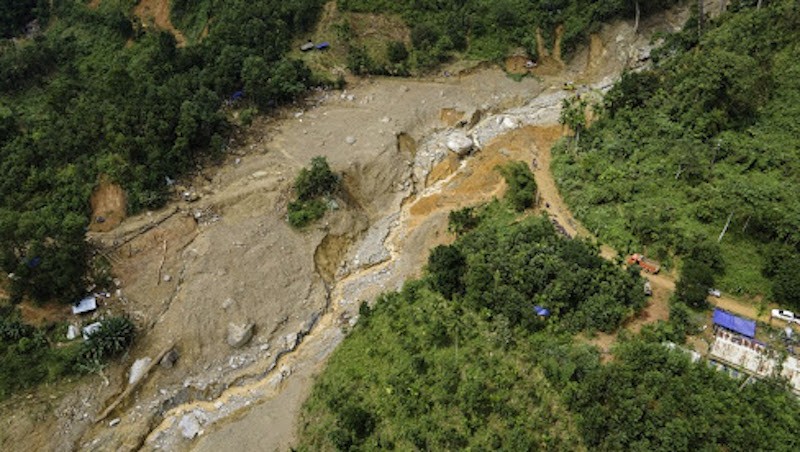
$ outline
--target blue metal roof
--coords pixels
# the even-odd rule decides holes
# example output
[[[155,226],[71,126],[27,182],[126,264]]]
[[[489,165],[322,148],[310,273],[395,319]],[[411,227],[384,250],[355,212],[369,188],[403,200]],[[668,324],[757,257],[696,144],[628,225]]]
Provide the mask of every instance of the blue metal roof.
[[[550,316],[550,311],[546,308],[539,306],[534,306],[534,310],[537,315],[539,316],[546,317]]]
[[[715,325],[718,325],[730,330],[751,338],[755,338],[756,325],[756,321],[743,318],[718,308],[716,308],[713,314],[713,321]]]

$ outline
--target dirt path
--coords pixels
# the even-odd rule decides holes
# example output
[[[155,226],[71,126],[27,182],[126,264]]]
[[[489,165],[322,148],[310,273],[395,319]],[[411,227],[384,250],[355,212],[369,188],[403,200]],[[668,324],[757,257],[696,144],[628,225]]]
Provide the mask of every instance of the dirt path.
[[[170,32],[175,38],[178,46],[182,47],[187,44],[187,40],[183,33],[172,24],[170,17],[170,0],[140,0],[134,10],[134,14],[140,18],[146,27],[150,22],[158,28]]]
[[[561,196],[551,170],[552,146],[563,134],[561,126],[553,125],[552,126],[534,128],[530,134],[537,148],[537,159],[533,169],[542,201],[549,204],[548,213],[571,234],[596,240],[594,236],[579,222],[575,218]],[[668,302],[675,289],[675,280],[673,276],[661,273],[654,275],[645,272],[641,274],[650,281],[654,292],[647,307],[642,314],[626,324],[626,328],[637,333],[643,325],[660,320],[667,320],[669,311]],[[709,302],[713,305],[745,317],[766,322],[770,319],[768,312],[759,315],[759,309],[747,301],[724,295],[720,297],[710,297]],[[614,259],[618,252],[606,244],[601,244],[601,255],[608,260]],[[597,342],[602,348],[607,348],[610,339],[601,335]]]

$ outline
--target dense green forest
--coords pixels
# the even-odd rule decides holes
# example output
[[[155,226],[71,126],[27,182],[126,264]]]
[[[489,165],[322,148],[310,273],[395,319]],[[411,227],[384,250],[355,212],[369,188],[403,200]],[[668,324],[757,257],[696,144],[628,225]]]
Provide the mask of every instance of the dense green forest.
[[[597,328],[613,330],[642,303],[640,277],[602,260],[593,246],[560,236],[545,217],[517,217],[511,208],[496,203],[451,216],[458,221],[475,217],[470,230],[461,234],[454,245],[432,250],[425,279],[408,282],[400,292],[381,295],[372,308],[362,304],[360,321],[332,356],[304,408],[299,450],[463,450],[704,450],[721,448],[731,450],[794,450],[800,445],[795,433],[800,424],[800,404],[776,382],[745,385],[701,363],[692,363],[686,354],[663,347],[659,333],[624,340],[615,348],[612,362],[602,365],[597,349],[573,341],[574,331]],[[533,306],[550,308],[552,317],[538,316]]]
[[[676,4],[678,0],[536,0],[339,0],[338,7],[344,11],[399,15],[410,28],[411,51],[405,48],[406,43],[396,42],[387,46],[385,58],[369,56],[368,49],[358,43],[350,45],[349,68],[355,72],[405,74],[409,68],[415,71],[428,70],[457,54],[480,60],[497,60],[507,56],[511,50],[523,49],[534,59],[538,58],[536,30],[540,30],[546,48],[553,49],[556,27],[563,26],[561,49],[566,57],[591,33],[598,31],[602,24],[614,18],[635,19],[637,9],[641,17]],[[388,61],[385,65],[380,60]]]
[[[71,300],[85,289],[89,251],[84,237],[89,218],[89,195],[102,174],[126,188],[130,212],[161,205],[167,197],[166,176],[175,177],[193,169],[200,160],[222,153],[231,126],[220,108],[236,91],[244,90],[247,100],[266,110],[301,95],[315,81],[302,63],[284,58],[293,37],[314,24],[323,0],[283,2],[278,0],[201,2],[214,18],[204,39],[179,48],[169,32],[144,27],[132,14],[135,0],[103,0],[95,10],[80,1],[57,0],[50,2],[2,3],[2,30],[5,36],[18,31],[34,14],[43,19],[41,33],[22,39],[0,41],[0,269],[13,275],[10,290],[15,301],[26,295],[37,300]]]
[[[693,18],[683,32],[666,37],[665,44],[653,53],[654,66],[647,71],[626,73],[595,110],[600,118],[582,133],[578,143],[563,143],[555,158],[555,172],[562,191],[578,217],[604,241],[626,251],[642,251],[675,265],[674,256],[690,257],[698,245],[704,248],[705,261],[716,274],[723,289],[735,293],[764,294],[783,305],[800,307],[800,147],[800,4],[791,0],[733,2],[724,15],[699,27]]]

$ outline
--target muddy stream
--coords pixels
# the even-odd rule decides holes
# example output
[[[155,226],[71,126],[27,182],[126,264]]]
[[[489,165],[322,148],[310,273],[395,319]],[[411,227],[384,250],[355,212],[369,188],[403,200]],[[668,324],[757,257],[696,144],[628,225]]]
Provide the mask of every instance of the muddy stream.
[[[176,340],[182,356],[176,369],[155,371],[133,395],[105,419],[91,420],[125,388],[128,362],[116,367],[110,386],[86,387],[59,402],[51,428],[19,427],[8,440],[25,438],[26,444],[52,445],[51,450],[288,450],[295,443],[301,408],[325,362],[357,320],[360,302],[373,302],[380,293],[399,289],[406,280],[420,275],[431,248],[455,239],[446,229],[449,212],[502,197],[506,186],[496,167],[512,160],[524,161],[535,173],[542,205],[571,235],[587,235],[561,199],[549,167],[551,145],[566,132],[558,123],[562,102],[577,92],[561,90],[565,81],[574,81],[580,95],[598,100],[623,70],[643,64],[652,46],[649,38],[655,31],[674,30],[685,21],[686,11],[676,11],[643,23],[638,34],[627,21],[607,26],[566,63],[556,57],[518,84],[497,69],[474,69],[454,77],[428,80],[373,79],[364,81],[351,91],[324,94],[325,100],[260,128],[262,135],[216,176],[203,176],[203,201],[132,219],[104,237],[118,252],[131,314],[147,326],[130,359],[153,355]],[[327,215],[322,224],[302,233],[288,229],[284,217],[294,174],[315,155],[325,154],[334,169],[344,174],[345,193],[342,210]],[[249,346],[233,351],[224,341],[224,329],[229,321],[256,323],[256,332]],[[474,145],[470,154],[459,157],[445,145],[455,132],[467,135]],[[197,220],[198,206],[202,207],[203,222]]]
[[[263,450],[284,449],[292,443],[301,405],[308,393],[314,376],[345,335],[344,331],[355,323],[361,300],[372,300],[381,292],[398,289],[407,278],[416,276],[424,264],[429,249],[454,239],[447,231],[447,217],[450,211],[486,202],[503,194],[505,184],[496,167],[512,160],[524,161],[540,176],[548,170],[539,166],[549,162],[549,146],[563,134],[558,119],[562,101],[572,93],[554,89],[545,92],[519,107],[486,116],[466,132],[476,145],[471,155],[460,158],[442,146],[453,129],[445,129],[419,141],[415,159],[429,159],[416,165],[427,169],[409,176],[416,189],[400,205],[400,209],[372,226],[365,236],[384,236],[378,243],[383,249],[382,258],[373,265],[358,269],[348,274],[337,274],[329,287],[328,308],[293,351],[285,353],[262,378],[229,389],[212,401],[194,402],[179,406],[167,412],[162,423],[152,430],[145,441],[145,448],[183,448],[187,446],[180,434],[187,423],[197,422],[203,426],[193,450],[215,450],[232,447]],[[554,206],[563,206],[553,184],[542,180],[544,198]],[[609,87],[612,80],[607,79],[585,88],[586,93],[599,92]],[[547,146],[545,155],[537,146]]]
[[[320,259],[320,248],[316,251],[317,271],[327,282],[327,308],[296,339],[297,344],[284,352],[261,374],[233,385],[211,400],[183,404],[170,409],[150,431],[143,443],[144,450],[164,449],[171,450],[288,450],[295,442],[301,407],[313,384],[314,377],[357,319],[360,302],[373,300],[382,292],[399,289],[405,280],[419,275],[430,249],[453,240],[446,227],[449,211],[486,202],[503,194],[504,182],[495,167],[511,160],[523,161],[531,167],[540,186],[541,204],[549,203],[548,211],[569,233],[586,235],[561,199],[549,169],[550,147],[564,132],[558,121],[563,100],[576,92],[561,90],[565,76],[578,81],[580,95],[599,99],[625,66],[637,61],[636,56],[649,50],[648,38],[632,33],[630,24],[621,23],[604,30],[602,37],[594,38],[592,47],[578,54],[571,66],[562,68],[558,76],[536,77],[540,88],[500,108],[480,109],[467,113],[463,121],[457,121],[452,110],[442,110],[440,119],[447,126],[430,129],[417,141],[404,133],[396,133],[397,147],[409,151],[415,161],[408,163],[411,169],[399,183],[408,189],[405,198],[378,220],[350,246],[341,237],[325,236],[320,245],[356,258],[354,266],[340,265],[329,256]],[[447,150],[445,143],[457,128],[473,141],[473,152],[461,158]],[[197,434],[193,441],[186,441],[187,428]]]

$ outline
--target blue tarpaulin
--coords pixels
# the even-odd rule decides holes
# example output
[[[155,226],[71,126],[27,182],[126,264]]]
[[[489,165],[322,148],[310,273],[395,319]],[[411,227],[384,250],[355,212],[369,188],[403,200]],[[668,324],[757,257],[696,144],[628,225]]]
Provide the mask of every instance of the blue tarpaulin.
[[[330,46],[329,42],[326,41],[318,44],[314,47],[318,50],[323,50],[329,48]]]
[[[756,321],[739,317],[731,313],[718,308],[713,312],[713,320],[714,324],[743,335],[750,338],[754,338],[756,329]]]
[[[534,306],[534,310],[538,316],[547,317],[550,315],[550,311],[547,309],[543,307],[539,306]]]

